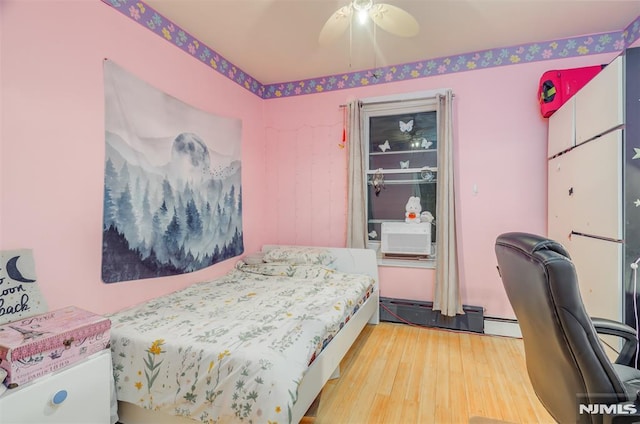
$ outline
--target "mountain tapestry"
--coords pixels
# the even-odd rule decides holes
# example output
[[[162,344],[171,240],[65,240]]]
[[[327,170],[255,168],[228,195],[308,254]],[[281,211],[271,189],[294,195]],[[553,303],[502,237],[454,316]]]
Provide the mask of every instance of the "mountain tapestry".
[[[242,126],[241,120],[213,115],[190,106],[140,80],[109,60],[104,60],[105,102],[105,139],[106,143],[103,223],[102,280],[108,283],[182,274],[198,270],[243,253],[243,245],[240,145]]]

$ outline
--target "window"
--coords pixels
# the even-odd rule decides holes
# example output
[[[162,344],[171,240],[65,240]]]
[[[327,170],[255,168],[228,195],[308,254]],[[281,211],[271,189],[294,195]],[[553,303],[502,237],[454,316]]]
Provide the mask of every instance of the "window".
[[[402,98],[379,98],[366,101],[352,100],[346,105],[349,140],[355,142],[349,148],[346,246],[360,248],[373,243],[380,245],[381,225],[388,220],[403,221],[406,202],[411,194],[420,194],[421,207],[432,214],[436,220],[425,228],[431,228],[432,243],[436,242],[435,256],[426,261],[406,260],[397,261],[379,258],[379,264],[384,265],[435,268],[434,301],[434,310],[440,310],[443,315],[452,316],[463,313],[460,297],[456,228],[455,179],[453,162],[454,130],[453,93],[451,89],[443,89],[436,92],[411,94]],[[376,197],[373,182],[378,173],[388,182]],[[411,227],[400,222],[392,226],[402,227],[394,235]],[[413,236],[424,224],[420,225],[408,233]],[[423,242],[429,239],[426,235],[418,239]],[[399,240],[404,243],[406,231]],[[416,95],[433,97],[419,99]]]
[[[437,99],[430,99],[364,104],[362,108],[363,134],[365,145],[365,164],[367,187],[367,231],[369,244],[379,244],[382,236],[381,226],[384,221],[405,222],[405,207],[409,198],[414,195],[420,198],[422,212],[430,212],[436,219],[436,192],[438,177],[437,151],[438,145]],[[431,242],[435,243],[435,219],[431,229]]]

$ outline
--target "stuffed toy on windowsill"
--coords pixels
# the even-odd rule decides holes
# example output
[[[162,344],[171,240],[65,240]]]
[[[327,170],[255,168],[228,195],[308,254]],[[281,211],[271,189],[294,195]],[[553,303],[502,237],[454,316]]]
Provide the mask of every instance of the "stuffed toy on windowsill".
[[[424,211],[420,214],[421,222],[423,222],[432,223],[433,225],[434,218],[430,211]]]
[[[421,223],[420,214],[421,210],[422,210],[419,197],[411,196],[406,205],[405,222],[410,223]]]

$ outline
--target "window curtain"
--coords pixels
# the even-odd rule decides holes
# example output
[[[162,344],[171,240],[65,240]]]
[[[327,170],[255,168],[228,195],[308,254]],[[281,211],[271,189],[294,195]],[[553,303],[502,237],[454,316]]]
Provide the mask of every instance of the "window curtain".
[[[365,248],[367,245],[367,238],[366,231],[367,227],[366,186],[367,182],[366,177],[364,150],[364,143],[362,140],[362,127],[361,112],[362,102],[355,100],[347,103],[347,123],[348,175],[347,239],[346,243],[347,247],[356,248]]]
[[[438,179],[436,193],[437,198],[436,253],[436,273],[434,303],[433,310],[439,310],[444,316],[453,316],[464,313],[460,298],[456,234],[454,178],[453,159],[453,110],[452,106],[453,94],[451,90],[447,90],[445,94],[438,96],[437,114],[438,118]]]

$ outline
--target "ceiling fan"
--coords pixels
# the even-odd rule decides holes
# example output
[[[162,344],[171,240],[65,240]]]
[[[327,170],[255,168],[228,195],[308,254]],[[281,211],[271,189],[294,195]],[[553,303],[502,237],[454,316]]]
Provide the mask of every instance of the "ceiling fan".
[[[347,5],[342,7],[333,13],[325,23],[319,35],[319,43],[322,45],[327,45],[338,39],[349,26],[355,13],[360,22],[364,23],[368,17],[378,26],[384,30],[394,35],[402,37],[412,37],[418,34],[419,30],[419,24],[413,16],[401,8],[385,3],[374,3],[373,0],[353,0]]]

